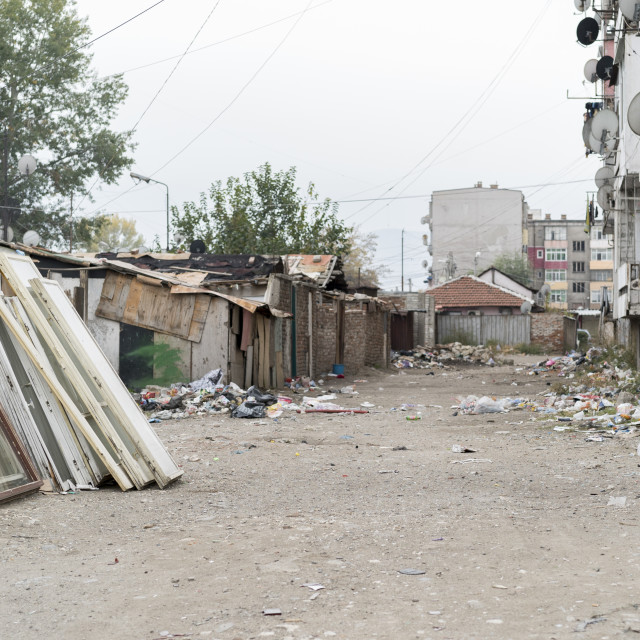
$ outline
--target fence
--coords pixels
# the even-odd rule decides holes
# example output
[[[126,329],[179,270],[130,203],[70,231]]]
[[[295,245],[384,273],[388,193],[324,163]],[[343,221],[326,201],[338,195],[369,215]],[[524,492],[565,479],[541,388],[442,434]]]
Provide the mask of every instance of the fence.
[[[455,316],[437,315],[437,343],[444,344],[455,341],[460,341],[470,344],[485,344],[490,340],[506,345],[526,344],[530,343],[531,329],[531,319],[529,315],[517,315],[513,316],[499,315],[467,316]]]

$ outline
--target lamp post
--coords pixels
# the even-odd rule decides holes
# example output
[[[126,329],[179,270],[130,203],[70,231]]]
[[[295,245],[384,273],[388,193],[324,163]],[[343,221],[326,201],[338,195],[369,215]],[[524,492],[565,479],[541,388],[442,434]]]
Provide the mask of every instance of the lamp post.
[[[149,177],[139,174],[135,172],[130,172],[130,177],[135,180],[139,181],[143,181],[147,183],[151,182],[163,185],[166,189],[166,251],[169,252],[169,231],[170,227],[169,220],[169,186],[165,183]]]

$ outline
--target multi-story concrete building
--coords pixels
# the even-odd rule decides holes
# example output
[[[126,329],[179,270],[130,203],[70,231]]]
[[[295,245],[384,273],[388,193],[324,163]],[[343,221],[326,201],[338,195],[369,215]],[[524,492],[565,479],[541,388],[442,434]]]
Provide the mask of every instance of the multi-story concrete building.
[[[549,213],[543,217],[539,211],[532,211],[528,215],[526,235],[527,253],[532,269],[533,287],[539,289],[546,283],[550,288],[549,304],[553,307],[563,309],[587,309],[600,307],[602,286],[612,286],[612,258],[611,237],[604,234],[602,223],[593,224],[589,233],[585,233],[585,220],[567,219],[565,214],[558,220],[552,220]]]
[[[527,206],[521,191],[501,189],[496,184],[484,189],[480,182],[472,188],[434,191],[430,205],[430,214],[422,220],[429,223],[430,235],[429,251],[432,257],[433,286],[456,277],[471,273],[479,273],[492,265],[497,257],[503,254],[521,253],[523,249],[523,231],[525,227]]]

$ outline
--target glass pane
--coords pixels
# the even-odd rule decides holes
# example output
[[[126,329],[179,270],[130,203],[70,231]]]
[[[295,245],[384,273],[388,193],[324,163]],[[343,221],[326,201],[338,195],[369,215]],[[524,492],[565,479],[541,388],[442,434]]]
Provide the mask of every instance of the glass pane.
[[[30,482],[30,478],[25,474],[22,464],[12,447],[4,432],[0,428],[0,492],[14,489]]]

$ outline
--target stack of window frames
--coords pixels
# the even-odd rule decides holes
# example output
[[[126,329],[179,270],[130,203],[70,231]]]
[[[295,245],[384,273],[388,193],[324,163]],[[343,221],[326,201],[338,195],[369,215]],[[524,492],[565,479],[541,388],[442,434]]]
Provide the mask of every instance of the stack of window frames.
[[[0,366],[19,361],[22,366],[16,378],[36,423],[40,438],[35,436],[29,421],[21,420],[24,436],[41,471],[46,470],[57,486],[63,488],[68,481],[77,484],[97,484],[109,474],[124,491],[133,487],[140,489],[154,482],[163,488],[183,474],[164,447],[58,284],[42,278],[30,258],[3,248],[0,252],[0,272],[17,296],[0,299],[0,346]],[[35,379],[46,391],[45,395],[26,392]],[[11,341],[16,345],[12,355],[8,346]],[[17,415],[20,411],[16,400],[14,408]]]

